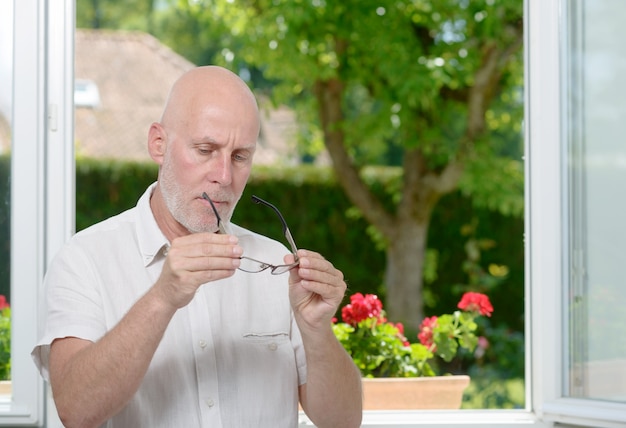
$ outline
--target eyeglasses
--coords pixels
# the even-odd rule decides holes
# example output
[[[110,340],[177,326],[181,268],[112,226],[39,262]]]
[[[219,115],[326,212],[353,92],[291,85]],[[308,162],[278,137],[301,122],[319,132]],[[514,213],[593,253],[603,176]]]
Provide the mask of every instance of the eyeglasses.
[[[250,273],[258,273],[270,269],[272,274],[277,275],[287,272],[299,264],[299,259],[297,255],[297,248],[290,231],[284,218],[280,211],[272,204],[252,194],[251,200],[256,203],[265,205],[273,209],[281,221],[284,235],[291,247],[292,253],[294,256],[294,262],[290,264],[275,265],[244,256],[240,256],[241,263],[238,269]],[[209,202],[216,217],[219,233],[227,234],[223,224],[215,206],[207,194],[203,192],[202,197]]]

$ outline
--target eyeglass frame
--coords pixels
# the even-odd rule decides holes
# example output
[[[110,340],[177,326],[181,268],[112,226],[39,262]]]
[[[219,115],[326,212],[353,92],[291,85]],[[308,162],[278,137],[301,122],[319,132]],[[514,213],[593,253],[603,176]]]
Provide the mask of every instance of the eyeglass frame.
[[[299,258],[297,254],[298,250],[289,228],[281,212],[272,204],[252,194],[251,198],[254,203],[268,206],[273,209],[280,219],[282,226],[284,235],[291,247],[292,253],[295,259],[293,263],[289,264],[275,265],[257,260],[246,256],[241,256],[238,258],[249,260],[259,264],[261,268],[253,271],[244,269],[240,267],[238,269],[244,272],[251,273],[259,273],[271,268],[270,273],[274,275],[279,275],[287,272],[293,268],[299,265]],[[213,211],[217,221],[218,232],[222,234],[228,234],[224,226],[220,216],[213,202],[206,192],[203,191],[202,198],[208,201]]]

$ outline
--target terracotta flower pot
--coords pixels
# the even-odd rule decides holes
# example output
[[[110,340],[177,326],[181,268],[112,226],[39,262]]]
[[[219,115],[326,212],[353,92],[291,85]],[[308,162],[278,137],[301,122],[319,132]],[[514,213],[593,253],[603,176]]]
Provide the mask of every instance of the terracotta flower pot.
[[[3,380],[1,381],[0,382],[0,396],[4,396],[6,395],[10,396],[12,393],[12,381],[8,380]]]
[[[423,377],[411,378],[362,378],[364,399],[363,406],[364,410],[391,410],[414,409],[460,409],[464,390],[469,384],[470,380],[469,376],[463,375]]]

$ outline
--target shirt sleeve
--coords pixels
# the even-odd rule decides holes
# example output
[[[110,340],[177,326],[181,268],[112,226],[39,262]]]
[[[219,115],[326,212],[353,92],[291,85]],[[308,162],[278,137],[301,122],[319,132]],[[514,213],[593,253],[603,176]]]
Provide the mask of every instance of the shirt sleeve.
[[[35,364],[44,379],[49,380],[49,358],[50,346],[54,340],[67,337],[75,337],[95,342],[105,334],[106,330],[103,320],[103,312],[101,300],[96,285],[98,280],[92,272],[88,258],[79,249],[76,245],[70,243],[64,247],[53,260],[44,280],[44,289],[46,294],[45,305],[42,311],[45,315],[45,323],[38,342],[31,354]]]

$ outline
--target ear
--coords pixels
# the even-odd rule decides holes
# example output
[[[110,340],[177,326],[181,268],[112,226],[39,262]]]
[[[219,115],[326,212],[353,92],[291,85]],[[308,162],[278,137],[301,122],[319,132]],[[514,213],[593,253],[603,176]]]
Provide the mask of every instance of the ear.
[[[151,158],[160,166],[163,162],[163,158],[165,154],[166,150],[167,140],[167,134],[165,130],[161,124],[155,121],[150,127],[148,137],[148,150]]]

